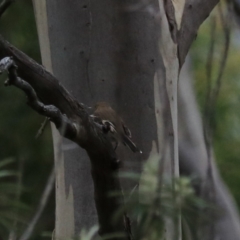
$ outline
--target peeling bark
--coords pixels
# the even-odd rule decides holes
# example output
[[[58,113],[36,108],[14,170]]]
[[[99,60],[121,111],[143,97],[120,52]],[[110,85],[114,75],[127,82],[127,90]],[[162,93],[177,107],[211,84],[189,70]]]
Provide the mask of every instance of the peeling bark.
[[[152,149],[152,142],[162,141],[158,134],[166,135],[168,129],[168,141],[170,152],[166,157],[173,176],[179,176],[178,149],[178,114],[177,101],[178,75],[187,53],[200,25],[218,2],[217,0],[188,0],[180,2],[163,1],[154,1],[155,6],[159,2],[161,27],[154,22],[151,14],[139,11],[132,13],[122,11],[126,2],[115,3],[111,0],[104,0],[100,2],[85,2],[73,1],[71,6],[65,1],[45,1],[48,31],[50,43],[48,47],[51,55],[48,66],[80,100],[89,105],[100,100],[105,100],[116,105],[126,122],[130,122],[130,127],[138,140],[138,144],[144,153],[142,158],[147,160]],[[55,77],[38,64],[0,37],[0,58],[12,55],[19,68],[19,76],[25,80],[32,86],[40,100],[45,104],[51,104],[55,106],[73,122],[78,126],[78,134],[73,140],[85,149],[91,161],[91,170],[95,193],[95,200],[100,226],[100,234],[110,233],[124,230],[124,216],[114,224],[110,221],[115,211],[124,204],[122,198],[108,198],[109,192],[121,191],[120,180],[114,176],[119,171],[111,165],[117,159],[116,154],[102,132],[91,121],[83,105],[72,96],[59,82]],[[79,162],[87,162],[83,151],[71,154],[67,163],[64,159],[61,163],[64,168],[64,180],[62,188],[70,202],[66,201],[62,204],[72,204],[71,210],[84,209],[77,204],[80,195],[79,172],[86,174],[86,170],[80,172],[77,168]],[[156,122],[160,118],[154,114],[159,106],[157,102],[160,92],[153,94],[154,86],[164,86],[168,97],[166,101],[165,130],[159,130],[160,124]],[[70,222],[75,224],[74,228],[66,225],[67,238],[71,234],[77,235],[83,226],[90,226],[96,219],[88,219],[86,215],[81,219],[78,211],[70,211]],[[121,152],[118,156],[122,159],[134,159],[126,163],[128,170],[140,171],[140,157]],[[90,188],[88,197],[92,194],[92,188]],[[83,187],[85,179],[83,177],[81,186]],[[162,154],[159,147],[159,157]],[[57,181],[61,185],[61,178]],[[157,32],[162,32],[159,37]],[[160,81],[160,76],[165,82]],[[74,171],[73,178],[70,174]],[[64,155],[69,154],[65,150]],[[73,157],[74,161],[69,163]],[[87,165],[87,170],[91,171]],[[74,213],[74,222],[72,219]]]

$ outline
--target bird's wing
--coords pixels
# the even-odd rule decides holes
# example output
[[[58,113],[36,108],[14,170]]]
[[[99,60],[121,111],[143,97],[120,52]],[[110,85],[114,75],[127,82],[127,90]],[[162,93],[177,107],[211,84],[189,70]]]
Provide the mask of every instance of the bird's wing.
[[[102,120],[102,123],[107,126],[111,133],[117,132],[114,124],[111,122],[107,120]]]
[[[109,131],[112,133],[116,132],[116,130],[115,125],[111,122],[107,120],[104,120],[99,117],[94,115],[90,115],[90,116],[93,120],[93,121],[97,123],[105,126],[108,130]]]
[[[93,115],[89,115],[93,120],[93,121],[98,123],[101,124],[102,124],[102,119],[101,118],[97,116],[92,114]]]
[[[130,138],[132,137],[132,135],[130,130],[124,123],[123,121],[122,124],[122,125],[124,132],[126,135],[127,136]]]

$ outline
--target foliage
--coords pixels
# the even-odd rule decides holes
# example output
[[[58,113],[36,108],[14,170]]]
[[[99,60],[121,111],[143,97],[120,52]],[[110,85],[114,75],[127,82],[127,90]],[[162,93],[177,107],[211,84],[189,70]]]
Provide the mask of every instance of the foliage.
[[[18,195],[19,195],[21,190],[15,180],[18,176],[18,172],[14,171],[7,168],[8,165],[13,163],[15,159],[9,158],[0,161],[0,192],[5,194],[0,194],[0,235],[5,236],[5,240],[10,231],[14,231],[17,224],[24,223],[24,217],[25,213],[29,210],[27,206],[18,199]]]
[[[24,95],[15,88],[4,89],[0,83],[0,106],[2,117],[0,121],[0,145],[1,149],[0,160],[13,155],[16,159],[25,158],[23,185],[28,189],[22,196],[22,201],[33,209],[37,204],[47,176],[52,164],[52,147],[49,127],[40,140],[33,140],[42,120],[42,119],[24,104]],[[175,180],[175,202],[172,198],[171,181],[164,177],[163,184],[159,187],[159,180],[156,176],[156,167],[159,163],[155,160],[153,165],[145,166],[145,172],[141,178],[140,191],[140,203],[134,190],[129,196],[127,206],[138,221],[138,227],[141,238],[147,237],[153,239],[157,238],[159,231],[164,229],[163,224],[165,216],[172,219],[179,215],[174,215],[180,208],[183,214],[182,223],[186,232],[190,229],[190,234],[194,233],[192,226],[194,221],[193,217],[197,209],[204,209],[208,206],[194,195],[190,179],[183,178]],[[240,59],[239,48],[239,33],[236,29],[233,34],[229,57],[219,98],[216,107],[216,114],[214,120],[214,148],[221,173],[235,197],[240,207],[240,192],[238,191],[240,180],[239,170],[240,164],[238,160],[240,153],[240,122],[239,99],[238,94],[240,90],[238,64]],[[14,2],[10,10],[6,12],[1,20],[1,33],[12,43],[24,52],[40,62],[40,56],[37,35],[31,0],[23,0]],[[202,113],[204,108],[206,92],[206,78],[205,69],[210,39],[210,18],[202,26],[195,42],[191,50],[191,55],[197,95]],[[13,214],[19,206],[11,199],[17,187],[12,182],[5,181],[6,175],[12,173],[3,169],[0,173],[0,187],[1,191],[0,206],[5,211],[0,211],[0,238],[6,233],[6,229],[12,224]],[[39,233],[43,230],[53,229],[54,209],[52,196],[52,204],[48,209],[47,214],[43,216],[33,239],[37,240],[42,238]],[[223,36],[220,22],[217,18],[216,39],[216,50],[214,56],[214,77],[218,70],[218,64],[223,43]],[[95,229],[89,232],[83,231],[80,239],[90,240]],[[29,219],[33,214],[28,212]],[[131,175],[135,179],[140,177]],[[5,79],[0,79],[2,84]]]
[[[197,228],[197,224],[202,223],[206,223],[210,222],[209,215],[205,214],[210,210],[214,210],[214,208],[196,196],[192,186],[192,180],[185,177],[178,178],[174,180],[174,187],[175,191],[173,191],[173,181],[166,177],[162,179],[159,178],[159,168],[160,160],[156,157],[152,157],[144,164],[143,173],[141,176],[137,174],[125,172],[119,175],[123,178],[127,178],[140,183],[129,193],[125,192],[125,199],[127,200],[124,208],[117,211],[112,221],[116,221],[120,217],[127,212],[131,222],[133,223],[131,227],[134,239],[143,240],[157,240],[164,239],[166,228],[172,228],[179,217],[179,213],[181,212],[181,220],[183,228],[183,235],[186,240],[198,240]],[[88,231],[85,229],[82,230],[79,237],[73,239],[84,240],[90,240],[96,238],[98,227],[94,226]],[[124,233],[116,233],[102,237],[105,240],[114,238],[118,238],[122,239]],[[111,193],[110,197],[122,194],[120,193]],[[173,235],[171,239],[175,239]]]
[[[1,150],[0,155],[0,159],[4,159],[12,156],[17,160],[11,168],[16,170],[20,159],[24,160],[23,175],[23,184],[27,190],[21,194],[21,201],[27,205],[32,210],[26,212],[26,223],[19,226],[24,229],[27,223],[32,217],[34,213],[40,197],[45,185],[46,180],[53,164],[53,154],[51,134],[49,125],[46,129],[44,133],[38,140],[34,138],[41,124],[44,119],[33,111],[27,106],[24,94],[14,87],[4,88],[4,82],[6,75],[0,77],[0,107],[1,111],[0,126],[0,146]],[[10,42],[37,61],[40,62],[40,56],[37,33],[32,2],[31,0],[24,0],[20,1],[15,1],[2,17],[0,26],[1,34]],[[52,194],[51,200],[47,207],[47,211],[43,214],[35,232],[30,240],[41,239],[40,234],[43,230],[54,229],[54,195]],[[2,237],[0,232],[0,239]],[[5,191],[2,193],[5,195]]]
[[[197,230],[197,224],[201,223],[204,224],[210,220],[209,215],[206,215],[206,211],[214,210],[214,208],[203,200],[197,197],[192,186],[192,180],[188,178],[184,177],[173,179],[169,179],[169,177],[159,177],[159,168],[160,160],[156,157],[151,157],[144,165],[142,174],[140,175],[129,173],[124,173],[120,176],[139,181],[139,191],[135,191],[136,189],[127,194],[126,198],[127,200],[125,208],[118,211],[115,217],[116,218],[125,212],[128,212],[131,220],[135,221],[134,228],[134,232],[133,234],[135,239],[142,239],[155,240],[164,239],[165,229],[170,227],[171,229],[179,219],[180,213],[184,234],[187,239],[198,239]],[[174,230],[178,233],[178,228]]]

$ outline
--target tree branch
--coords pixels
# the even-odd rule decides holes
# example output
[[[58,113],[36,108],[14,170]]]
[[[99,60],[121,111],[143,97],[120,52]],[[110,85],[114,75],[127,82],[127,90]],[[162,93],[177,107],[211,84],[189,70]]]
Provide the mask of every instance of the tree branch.
[[[96,123],[89,115],[85,108],[84,104],[78,102],[59,82],[52,74],[48,72],[40,65],[10,44],[0,36],[0,59],[10,55],[12,58],[6,58],[2,63],[2,70],[9,69],[9,79],[6,84],[12,84],[23,90],[28,95],[28,104],[35,110],[41,114],[51,118],[57,127],[67,126],[61,134],[70,139],[86,150],[90,158],[91,164],[91,171],[94,184],[95,198],[96,209],[97,209],[100,228],[99,231],[100,235],[103,235],[116,232],[124,232],[124,215],[116,223],[111,221],[112,217],[117,209],[121,208],[124,203],[123,196],[108,197],[110,192],[121,192],[120,180],[116,177],[118,172],[119,164],[116,154],[111,143],[102,129],[103,127]],[[16,65],[18,69],[19,78],[16,73]],[[130,237],[127,232],[126,236]]]
[[[60,84],[58,80],[41,65],[13,46],[8,42],[0,35],[0,59],[1,59],[7,56],[12,56],[14,61],[18,67],[18,73],[19,77],[23,79],[31,85],[36,92],[38,97],[44,104],[48,105],[50,104],[55,106],[63,113],[70,117],[74,116],[77,109],[83,108],[83,105],[78,103],[76,99],[74,99],[64,87]]]
[[[183,65],[186,56],[192,43],[196,37],[197,36],[197,32],[200,26],[203,22],[209,15],[212,10],[217,4],[220,0],[186,0],[186,1],[182,17],[182,20],[181,27],[178,34],[178,53],[179,57],[180,67]]]
[[[62,114],[60,110],[53,105],[45,105],[40,101],[39,100],[35,91],[30,84],[25,81],[19,77],[17,75],[17,67],[15,63],[12,58],[8,57],[4,57],[0,62],[0,70],[1,74],[4,71],[8,70],[9,74],[9,79],[6,80],[5,83],[6,86],[13,85],[25,92],[26,95],[28,99],[27,104],[34,110],[40,114],[45,116],[49,118],[56,125],[57,129],[59,129],[62,135],[70,139],[74,139],[76,135],[76,128],[74,124],[68,119],[66,115]]]

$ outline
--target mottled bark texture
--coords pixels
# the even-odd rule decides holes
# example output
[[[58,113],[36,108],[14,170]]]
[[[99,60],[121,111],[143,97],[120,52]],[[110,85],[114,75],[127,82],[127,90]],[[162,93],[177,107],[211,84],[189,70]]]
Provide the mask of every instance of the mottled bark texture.
[[[164,57],[159,55],[159,44],[161,40],[160,29],[157,18],[151,12],[138,10],[131,12],[126,6],[135,5],[136,1],[115,1],[109,0],[93,1],[89,0],[73,1],[54,0],[50,1],[42,0],[35,0],[35,7],[39,34],[44,33],[40,40],[43,58],[46,53],[44,64],[60,80],[61,84],[50,73],[0,38],[0,58],[7,56],[13,56],[19,68],[19,76],[32,85],[41,101],[45,104],[53,104],[70,119],[81,126],[82,120],[78,112],[82,110],[88,120],[88,115],[83,111],[82,107],[76,100],[92,106],[96,101],[103,100],[109,102],[123,117],[126,123],[132,131],[133,138],[143,151],[143,156],[135,155],[126,149],[119,151],[118,158],[124,162],[125,169],[140,172],[142,160],[148,159],[155,142],[159,143],[160,125],[156,120],[158,102],[155,99],[161,99],[158,92],[154,91],[154,74],[159,71],[158,77],[169,78],[165,74],[165,67],[170,69],[170,65],[164,66]],[[76,136],[73,140],[86,150],[78,148],[67,140],[63,140],[63,144],[56,144],[62,140],[55,137],[56,146],[62,150],[54,156],[61,158],[57,179],[57,188],[56,237],[70,237],[78,234],[83,227],[89,227],[95,223],[97,218],[93,200],[93,188],[95,193],[95,198],[101,234],[123,230],[123,217],[116,224],[111,221],[113,213],[122,203],[122,199],[108,197],[108,193],[112,191],[120,191],[119,179],[112,175],[118,170],[112,168],[111,164],[113,157],[109,148],[103,148],[104,144],[99,144],[99,138],[91,138],[91,141],[80,141],[94,129],[90,123],[89,128],[81,128],[85,134]],[[175,1],[171,5],[169,0],[165,0],[165,7],[170,33],[177,47],[178,69],[173,69],[175,73],[179,70],[200,25],[209,14],[218,1],[214,0],[192,0],[181,1],[178,8]],[[152,7],[158,11],[159,1],[152,1]],[[126,188],[131,189],[133,185],[126,183]],[[168,44],[161,49],[169,47],[173,46]],[[100,138],[104,136],[98,131]],[[177,20],[173,13],[177,13]],[[67,88],[69,92],[61,85],[62,84]],[[91,178],[90,173],[92,173],[93,183]],[[180,13],[179,9],[184,9]],[[91,160],[90,166],[89,156]]]

